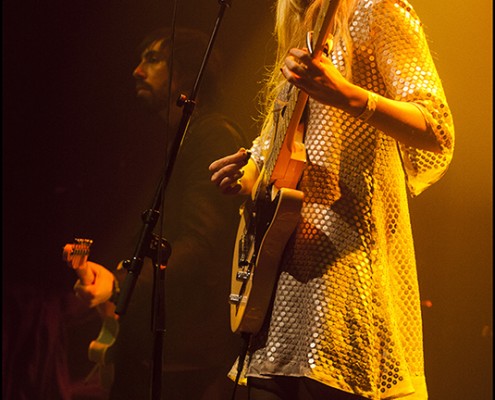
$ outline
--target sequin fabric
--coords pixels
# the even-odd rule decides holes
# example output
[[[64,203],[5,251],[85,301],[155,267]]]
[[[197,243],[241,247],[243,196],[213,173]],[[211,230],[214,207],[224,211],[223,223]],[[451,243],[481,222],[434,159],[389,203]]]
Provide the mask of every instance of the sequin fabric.
[[[442,147],[440,154],[404,146],[371,126],[335,108],[309,100],[309,120],[305,140],[308,161],[299,186],[305,195],[300,223],[290,241],[283,258],[271,315],[260,332],[253,337],[248,355],[247,376],[264,377],[271,375],[305,376],[339,389],[371,399],[408,398],[427,399],[423,362],[421,313],[413,243],[408,207],[408,193],[415,197],[444,174],[451,160],[454,146],[454,132],[451,114],[419,19],[409,3],[395,0],[364,0],[359,2],[351,23],[353,46],[353,81],[360,86],[390,98],[413,103],[418,106]],[[268,140],[260,137],[252,144],[253,159],[261,165]],[[336,43],[332,56],[334,63],[343,71],[343,48]]]

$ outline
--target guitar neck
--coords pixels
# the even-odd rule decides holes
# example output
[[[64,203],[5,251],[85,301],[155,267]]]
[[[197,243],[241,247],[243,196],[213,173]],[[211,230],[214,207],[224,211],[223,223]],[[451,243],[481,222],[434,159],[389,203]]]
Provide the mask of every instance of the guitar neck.
[[[334,18],[338,7],[341,0],[323,0],[322,3],[321,9],[314,27],[313,36],[312,34],[313,42],[313,49],[312,56],[313,58],[320,57],[324,50],[326,42],[331,32],[334,28]]]
[[[306,160],[304,145],[304,125],[302,119],[308,98],[308,94],[289,84],[285,99],[278,99],[274,109],[275,114],[274,123],[275,134],[273,138],[272,148],[265,162],[264,173],[268,183],[277,182],[274,186],[293,188],[297,187],[298,177],[290,178],[289,174],[301,173],[302,167]],[[312,58],[320,58],[323,52],[328,38],[333,28],[333,22],[340,0],[323,0],[322,5],[311,36],[313,49],[311,54]]]
[[[283,106],[283,115],[276,116],[276,133],[273,140],[272,149],[265,163],[265,172],[271,182],[275,181],[281,177],[277,171],[286,170],[288,164],[296,151],[296,147],[295,143],[300,143],[302,146],[303,136],[303,132],[299,128],[308,97],[306,93],[301,91],[295,87],[291,86],[289,90],[287,102]]]

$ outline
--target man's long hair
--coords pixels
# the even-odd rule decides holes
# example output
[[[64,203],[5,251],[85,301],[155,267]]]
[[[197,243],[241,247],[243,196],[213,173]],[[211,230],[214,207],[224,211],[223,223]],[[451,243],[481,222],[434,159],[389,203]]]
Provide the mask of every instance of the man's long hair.
[[[209,42],[209,36],[205,33],[195,29],[183,27],[177,27],[172,38],[172,29],[169,27],[161,27],[149,33],[139,45],[137,50],[139,55],[153,43],[160,41],[160,50],[163,50],[168,56],[172,55],[171,50],[173,43],[173,65],[172,72],[180,84],[180,90],[184,91],[188,96],[193,87]],[[221,76],[222,62],[220,52],[214,49],[210,55],[201,82],[201,86],[197,95],[205,101],[209,101],[221,97],[222,85],[220,81]]]

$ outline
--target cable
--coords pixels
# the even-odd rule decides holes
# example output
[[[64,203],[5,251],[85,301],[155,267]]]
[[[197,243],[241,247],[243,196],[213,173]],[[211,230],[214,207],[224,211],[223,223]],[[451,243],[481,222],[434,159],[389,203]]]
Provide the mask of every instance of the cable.
[[[238,360],[237,371],[232,395],[231,400],[235,400],[235,398],[236,392],[241,375],[244,365],[245,359],[249,345],[251,335],[248,333],[241,333],[242,340],[241,349]]]

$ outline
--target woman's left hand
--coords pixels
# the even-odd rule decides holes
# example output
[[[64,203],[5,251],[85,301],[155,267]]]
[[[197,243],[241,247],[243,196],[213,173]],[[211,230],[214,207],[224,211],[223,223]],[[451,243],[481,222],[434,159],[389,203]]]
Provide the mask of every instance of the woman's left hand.
[[[288,55],[281,70],[285,78],[291,83],[308,94],[312,98],[321,103],[339,108],[344,110],[348,110],[350,105],[353,85],[343,77],[339,70],[335,67],[330,59],[324,55],[317,59],[312,58],[308,50],[303,49],[294,48],[290,50]]]

